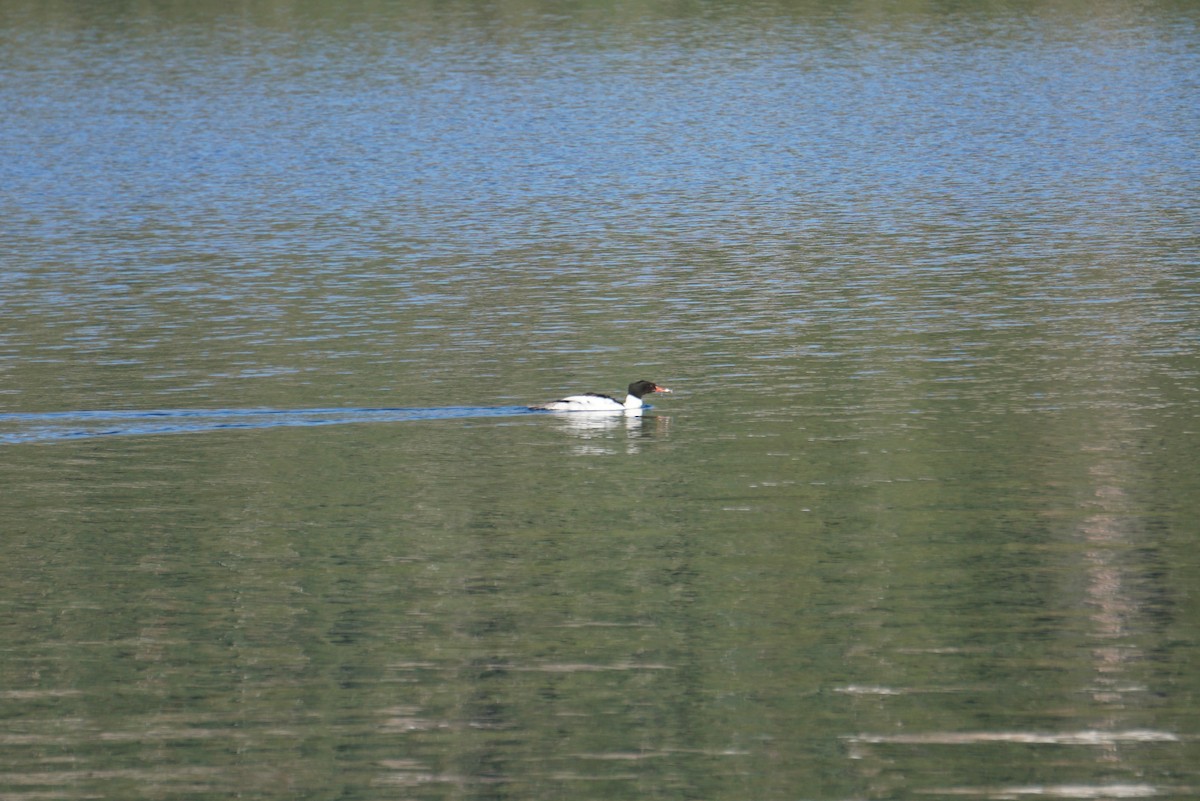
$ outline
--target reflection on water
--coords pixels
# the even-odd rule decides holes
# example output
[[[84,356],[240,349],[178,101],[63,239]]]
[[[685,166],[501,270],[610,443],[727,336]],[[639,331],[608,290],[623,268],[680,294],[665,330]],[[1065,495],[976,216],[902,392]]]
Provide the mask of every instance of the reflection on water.
[[[0,519],[1,797],[59,798],[215,795],[443,798],[1190,798],[1199,784],[1196,569],[1198,376],[1197,14],[1187,3],[1009,6],[744,3],[549,7],[520,0],[503,4],[309,4],[137,6],[7,3],[0,11]],[[526,409],[563,386],[617,386],[637,374],[688,390],[659,414],[559,415]]]
[[[230,409],[208,410],[96,411],[27,413],[0,413],[0,443],[15,444],[114,436],[149,435],[202,432],[235,429],[256,429],[286,426],[307,426],[513,416],[531,413],[527,407],[460,407],[385,409]]]
[[[609,412],[549,412],[557,428],[582,440],[573,450],[578,456],[607,455],[618,453],[634,454],[640,451],[640,440],[649,437],[667,437],[670,429],[670,417],[646,413],[640,409]]]

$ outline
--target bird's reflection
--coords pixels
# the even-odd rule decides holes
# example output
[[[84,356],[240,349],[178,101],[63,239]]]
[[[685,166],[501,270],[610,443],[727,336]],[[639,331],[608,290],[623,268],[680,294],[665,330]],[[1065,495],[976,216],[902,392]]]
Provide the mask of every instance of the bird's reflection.
[[[642,442],[647,439],[667,436],[670,428],[670,416],[644,414],[641,410],[626,410],[609,413],[550,412],[559,429],[584,441],[573,450],[579,455],[607,455],[623,452],[632,454],[640,451]]]

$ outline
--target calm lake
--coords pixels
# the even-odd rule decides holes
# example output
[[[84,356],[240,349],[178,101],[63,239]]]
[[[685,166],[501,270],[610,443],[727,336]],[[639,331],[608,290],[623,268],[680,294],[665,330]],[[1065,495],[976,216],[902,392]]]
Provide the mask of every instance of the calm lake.
[[[173,798],[812,801],[920,799],[1188,799],[1200,796],[1200,10],[1197,2],[655,2],[651,0],[187,3],[4,0],[0,19],[0,800]],[[640,417],[537,414],[525,406],[582,390],[617,394],[642,377],[673,388]]]

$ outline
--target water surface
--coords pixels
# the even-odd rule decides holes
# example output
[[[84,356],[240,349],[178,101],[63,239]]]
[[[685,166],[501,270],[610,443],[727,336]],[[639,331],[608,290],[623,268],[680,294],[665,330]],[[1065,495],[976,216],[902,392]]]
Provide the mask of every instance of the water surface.
[[[1197,794],[1200,469],[1198,161],[1200,14],[1192,3],[1024,4],[589,3],[189,4],[186,8],[13,2],[0,9],[0,511],[1,793],[15,798],[154,797],[898,799],[913,798],[1191,798]],[[524,406],[575,391],[613,392],[642,377],[675,389],[641,417],[532,414]]]

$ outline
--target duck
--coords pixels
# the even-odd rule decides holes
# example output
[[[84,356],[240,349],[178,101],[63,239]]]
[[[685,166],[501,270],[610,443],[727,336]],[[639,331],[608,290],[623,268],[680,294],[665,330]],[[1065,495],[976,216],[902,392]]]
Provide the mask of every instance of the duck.
[[[647,408],[642,396],[653,393],[671,393],[672,390],[647,380],[639,380],[630,384],[623,402],[611,396],[597,393],[587,393],[569,396],[542,404],[532,405],[527,408],[534,411],[599,412],[633,411]]]

